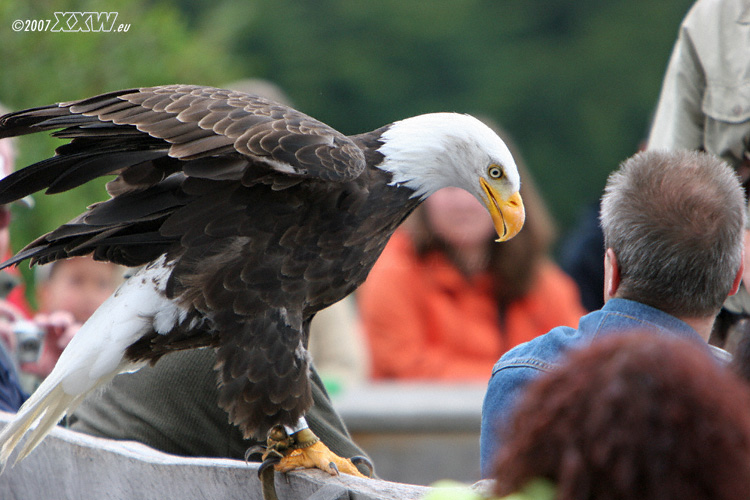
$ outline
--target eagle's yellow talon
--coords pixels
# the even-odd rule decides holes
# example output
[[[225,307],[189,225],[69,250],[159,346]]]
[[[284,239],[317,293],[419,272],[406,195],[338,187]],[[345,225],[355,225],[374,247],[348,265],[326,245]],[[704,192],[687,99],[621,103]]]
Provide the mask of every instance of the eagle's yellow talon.
[[[327,448],[322,442],[318,441],[310,446],[293,450],[292,452],[282,458],[279,463],[275,465],[275,470],[279,472],[286,472],[301,468],[317,468],[327,472],[332,475],[337,475],[340,473],[344,473],[361,477],[365,477],[349,459],[340,457]]]
[[[289,436],[283,426],[274,426],[268,434],[266,451],[263,456],[265,466],[272,465],[277,472],[286,472],[297,469],[306,468],[318,468],[332,475],[338,475],[342,472],[360,477],[368,477],[359,472],[353,461],[336,455],[325,445],[308,429],[304,429]],[[372,469],[371,464],[362,457],[355,457],[356,460],[365,460],[368,469]]]

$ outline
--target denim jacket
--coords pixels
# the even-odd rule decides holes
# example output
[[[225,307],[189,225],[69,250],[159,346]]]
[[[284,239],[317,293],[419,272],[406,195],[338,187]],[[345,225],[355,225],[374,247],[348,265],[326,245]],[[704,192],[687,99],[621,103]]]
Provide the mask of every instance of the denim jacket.
[[[525,386],[541,374],[552,370],[559,361],[562,353],[572,347],[584,347],[599,336],[631,331],[650,332],[657,334],[673,334],[706,344],[695,330],[680,319],[652,307],[628,299],[612,298],[601,309],[590,313],[580,319],[578,329],[562,326],[514,348],[501,357],[494,367],[483,404],[480,448],[482,477],[488,477],[492,472],[494,454],[501,445],[497,431],[499,426],[508,424],[515,405]]]

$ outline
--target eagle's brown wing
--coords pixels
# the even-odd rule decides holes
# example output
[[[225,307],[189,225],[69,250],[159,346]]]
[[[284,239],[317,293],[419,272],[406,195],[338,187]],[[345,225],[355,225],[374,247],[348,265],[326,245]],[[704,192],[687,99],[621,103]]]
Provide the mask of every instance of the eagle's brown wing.
[[[38,181],[49,180],[50,193],[59,192],[84,183],[96,176],[120,171],[135,164],[165,155],[184,161],[238,154],[252,162],[267,166],[271,170],[295,176],[344,182],[358,176],[366,165],[363,153],[349,138],[328,126],[296,110],[261,97],[217,88],[183,85],[170,85],[113,92],[86,99],[12,113],[0,118],[0,137],[16,136],[47,130],[59,130],[53,135],[74,140],[59,149],[56,157],[5,180],[0,188],[0,205],[19,193],[11,188],[17,181],[43,169],[50,171]],[[241,167],[214,162],[198,166],[189,164],[188,175],[205,176],[210,178],[241,179]],[[88,162],[59,179],[50,178],[61,171],[64,159]],[[108,153],[109,167],[98,164],[96,156]]]
[[[107,185],[113,199],[32,243],[7,264],[31,258],[33,262],[45,263],[62,257],[91,253],[93,243],[99,243],[98,257],[128,265],[139,265],[151,261],[164,251],[163,238],[157,230],[165,215],[184,205],[186,201],[182,185],[187,178],[237,182],[246,186],[261,181],[273,183],[274,189],[281,189],[308,179],[342,182],[358,177],[365,167],[364,153],[352,140],[328,126],[296,110],[260,97],[233,91],[201,86],[170,85],[113,92],[82,100],[15,112],[0,118],[0,138],[53,130],[55,136],[72,140],[57,149],[55,156],[14,173],[0,181],[0,204],[8,203],[44,189],[49,194],[66,191],[101,176],[114,174],[118,177]],[[127,246],[106,247],[109,253],[103,254],[102,240]]]

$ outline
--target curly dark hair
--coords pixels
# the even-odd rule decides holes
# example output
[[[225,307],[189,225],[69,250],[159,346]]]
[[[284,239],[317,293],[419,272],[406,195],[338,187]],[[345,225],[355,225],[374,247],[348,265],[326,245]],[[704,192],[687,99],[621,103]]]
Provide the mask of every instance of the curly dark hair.
[[[750,493],[750,395],[744,382],[710,356],[705,346],[668,336],[658,336],[637,333],[600,339],[587,348],[573,352],[560,368],[530,384],[505,435],[505,447],[499,452],[495,467],[496,493],[505,495],[517,491],[532,478],[547,478],[557,485],[557,500],[705,500],[745,500]]]

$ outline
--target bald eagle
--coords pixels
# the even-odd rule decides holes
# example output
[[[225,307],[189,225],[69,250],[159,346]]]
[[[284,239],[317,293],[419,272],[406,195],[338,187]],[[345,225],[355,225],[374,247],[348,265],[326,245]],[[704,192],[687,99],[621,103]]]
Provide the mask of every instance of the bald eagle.
[[[347,136],[296,110],[256,96],[210,87],[174,85],[116,91],[82,100],[20,111],[0,117],[0,138],[45,131],[70,141],[58,148],[54,156],[20,170],[0,181],[0,204],[6,204],[43,189],[49,194],[66,191],[103,175],[117,176],[106,185],[111,198],[93,205],[76,218],[32,242],[3,266],[30,259],[32,265],[80,255],[140,268],[95,313],[73,339],[50,374],[0,435],[0,460],[4,464],[28,432],[16,460],[24,458],[65,414],[69,412],[88,394],[122,372],[133,371],[167,353],[182,349],[206,347],[217,349],[220,404],[247,437],[264,437],[280,426],[307,447],[316,440],[306,428],[304,416],[311,403],[307,346],[310,321],[316,312],[342,299],[362,283],[395,229],[422,200],[442,187],[455,186],[469,191],[486,205],[502,241],[518,233],[524,220],[518,171],[507,147],[491,129],[472,116],[450,113],[427,114],[405,119],[361,135]],[[276,469],[287,470],[300,465],[287,456]],[[326,456],[322,469],[333,459]]]

